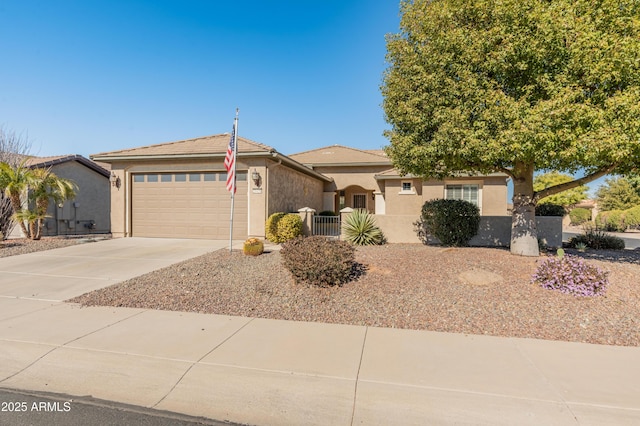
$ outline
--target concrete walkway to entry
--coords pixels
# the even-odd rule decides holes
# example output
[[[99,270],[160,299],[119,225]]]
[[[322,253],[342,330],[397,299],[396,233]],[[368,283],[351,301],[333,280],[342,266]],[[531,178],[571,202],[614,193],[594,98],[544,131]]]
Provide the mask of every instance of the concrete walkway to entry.
[[[239,423],[261,425],[615,425],[640,425],[640,348],[404,330],[109,307],[84,308],[61,300],[224,246],[225,242],[170,240],[119,239],[0,260],[0,387],[84,396]]]

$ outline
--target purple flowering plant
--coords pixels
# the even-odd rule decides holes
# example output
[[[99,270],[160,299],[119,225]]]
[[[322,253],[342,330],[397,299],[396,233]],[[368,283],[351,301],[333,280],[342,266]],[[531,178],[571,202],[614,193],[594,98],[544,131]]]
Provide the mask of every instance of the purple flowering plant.
[[[603,295],[608,287],[608,272],[597,267],[588,264],[579,258],[563,254],[556,257],[549,257],[540,262],[537,269],[532,278],[532,283],[537,283],[543,288],[555,290],[568,294],[585,297]]]

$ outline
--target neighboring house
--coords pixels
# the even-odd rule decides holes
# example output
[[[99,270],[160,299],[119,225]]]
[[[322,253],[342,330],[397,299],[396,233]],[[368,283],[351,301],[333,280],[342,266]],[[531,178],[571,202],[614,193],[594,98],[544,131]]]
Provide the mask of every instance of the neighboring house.
[[[43,236],[88,234],[97,233],[110,233],[110,194],[109,171],[102,166],[80,155],[67,155],[52,157],[31,157],[27,159],[25,165],[31,168],[43,168],[50,169],[56,176],[73,181],[78,187],[75,198],[59,205],[53,202],[50,203],[42,232]],[[17,226],[13,231],[20,230]]]
[[[411,223],[419,216],[422,203],[433,198],[462,198],[478,204],[483,215],[507,216],[507,175],[462,177],[443,181],[427,181],[409,176],[400,176],[394,169],[388,157],[380,150],[362,150],[336,145],[287,156],[270,147],[238,136],[237,181],[234,217],[234,239],[265,235],[265,221],[273,212],[295,212],[304,207],[309,207],[319,212],[325,210],[339,211],[346,207],[366,209],[375,214],[380,222],[389,222],[385,231],[389,234],[398,226],[402,235],[388,240],[417,240]],[[228,239],[231,198],[226,188],[226,173],[223,163],[230,135],[219,134],[211,136],[91,155],[93,160],[110,164],[112,173],[111,202],[111,228],[114,237],[127,236]]]

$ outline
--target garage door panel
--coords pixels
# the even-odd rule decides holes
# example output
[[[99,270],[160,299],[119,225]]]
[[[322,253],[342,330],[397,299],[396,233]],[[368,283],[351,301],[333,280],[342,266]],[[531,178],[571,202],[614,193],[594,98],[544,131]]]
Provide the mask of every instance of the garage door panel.
[[[132,182],[132,236],[191,238],[228,238],[231,201],[230,193],[226,189],[226,182],[218,180],[214,181],[198,181],[174,182],[175,178],[170,181],[146,182],[146,177],[144,182]],[[247,209],[248,205],[247,182],[238,182],[238,189],[235,196],[234,217],[234,238],[247,238]]]

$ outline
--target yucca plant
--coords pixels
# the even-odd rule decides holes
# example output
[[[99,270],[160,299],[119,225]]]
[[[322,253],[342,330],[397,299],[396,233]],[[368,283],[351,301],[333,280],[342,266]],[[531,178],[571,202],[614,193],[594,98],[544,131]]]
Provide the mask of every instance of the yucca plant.
[[[342,230],[346,240],[347,241],[355,245],[378,245],[384,243],[384,236],[381,230],[376,224],[374,216],[365,210],[363,209],[356,209],[345,219]]]

